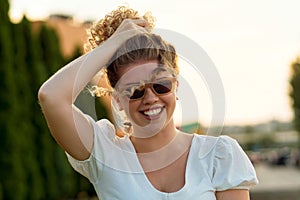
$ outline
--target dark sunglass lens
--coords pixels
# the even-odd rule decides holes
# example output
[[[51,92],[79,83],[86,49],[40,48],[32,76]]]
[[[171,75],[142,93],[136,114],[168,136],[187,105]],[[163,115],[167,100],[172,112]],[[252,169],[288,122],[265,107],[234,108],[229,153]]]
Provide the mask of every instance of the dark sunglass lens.
[[[156,93],[160,94],[164,94],[170,92],[172,89],[172,81],[168,80],[166,80],[153,84],[153,89],[154,89]]]
[[[143,89],[139,90],[141,89],[136,89],[130,97],[130,99],[138,99],[143,97],[145,91],[144,87]]]

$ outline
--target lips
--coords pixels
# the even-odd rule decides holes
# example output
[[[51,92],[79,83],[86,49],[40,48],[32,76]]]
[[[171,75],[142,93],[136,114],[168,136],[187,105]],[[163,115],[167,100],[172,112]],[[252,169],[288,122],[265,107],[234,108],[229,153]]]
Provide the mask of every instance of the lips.
[[[145,117],[146,115],[146,118],[150,119],[154,119],[158,117],[159,117],[162,112],[164,108],[165,107],[156,107],[154,108],[153,108],[141,111],[139,112],[142,113]]]

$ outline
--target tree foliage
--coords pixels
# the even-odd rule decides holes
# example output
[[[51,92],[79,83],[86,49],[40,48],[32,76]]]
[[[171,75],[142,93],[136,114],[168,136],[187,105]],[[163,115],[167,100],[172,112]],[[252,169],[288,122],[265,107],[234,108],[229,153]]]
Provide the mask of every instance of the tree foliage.
[[[292,106],[294,113],[294,125],[299,134],[298,141],[298,147],[300,147],[300,57],[298,57],[291,65],[290,85],[291,87],[290,95],[292,102]]]
[[[1,26],[0,31],[0,85],[1,89],[0,98],[0,199],[57,199],[74,198],[80,191],[94,192],[91,184],[84,178],[73,170],[68,163],[64,152],[57,144],[51,136],[37,100],[37,92],[42,83],[69,60],[63,57],[59,45],[59,38],[54,30],[43,24],[39,31],[33,32],[30,21],[25,17],[20,23],[16,24],[11,23],[8,14],[9,4],[7,0],[0,0],[0,22]],[[102,115],[106,115],[106,110],[99,101]],[[77,50],[73,57],[80,55]]]

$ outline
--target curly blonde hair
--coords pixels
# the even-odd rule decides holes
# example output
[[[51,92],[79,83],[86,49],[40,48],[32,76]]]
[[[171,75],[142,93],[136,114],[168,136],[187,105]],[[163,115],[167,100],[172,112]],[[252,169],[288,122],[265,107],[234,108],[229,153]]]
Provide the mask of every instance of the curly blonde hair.
[[[124,19],[136,19],[141,17],[138,13],[138,12],[132,9],[125,6],[121,6],[117,8],[117,9],[112,11],[103,18],[91,26],[87,32],[88,36],[88,41],[85,43],[84,48],[85,53],[90,51],[95,48],[101,44],[111,36],[117,29]],[[142,17],[148,24],[149,28],[153,30],[155,19],[150,12],[146,12]]]
[[[138,34],[129,39],[123,44],[120,47],[115,53],[107,64],[106,67],[107,67],[105,71],[110,85],[114,88],[120,77],[118,73],[118,69],[125,66],[129,63],[133,63],[140,60],[156,60],[162,65],[167,66],[174,69],[177,75],[179,72],[177,62],[177,55],[174,46],[170,44],[164,40],[158,35],[150,33],[154,26],[154,18],[149,12],[141,17],[149,24],[147,24],[150,30],[150,32]],[[85,53],[95,48],[100,45],[112,35],[117,29],[124,19],[135,19],[140,18],[138,12],[130,8],[124,6],[120,6],[115,10],[106,15],[105,17],[96,23],[90,28],[88,41],[85,45]],[[99,92],[99,88],[95,90],[102,94],[107,93],[104,90]]]

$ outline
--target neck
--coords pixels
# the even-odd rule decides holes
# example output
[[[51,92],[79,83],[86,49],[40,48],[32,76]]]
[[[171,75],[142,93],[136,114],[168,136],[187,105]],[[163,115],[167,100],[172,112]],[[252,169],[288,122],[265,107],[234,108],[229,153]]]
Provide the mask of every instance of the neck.
[[[152,152],[160,149],[170,143],[175,137],[178,131],[177,130],[175,126],[173,121],[170,123],[156,134],[150,137],[143,138],[132,136],[130,138],[135,148],[137,153],[143,153]]]

